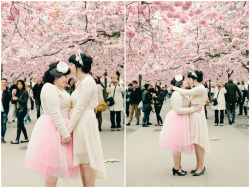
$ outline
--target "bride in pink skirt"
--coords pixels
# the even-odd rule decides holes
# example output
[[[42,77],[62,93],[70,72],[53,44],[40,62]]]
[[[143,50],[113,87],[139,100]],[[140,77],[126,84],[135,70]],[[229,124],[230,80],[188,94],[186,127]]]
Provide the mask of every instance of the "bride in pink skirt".
[[[49,70],[45,72],[43,79],[44,85],[41,92],[41,101],[44,113],[37,121],[32,132],[25,159],[24,164],[26,168],[41,175],[45,178],[45,186],[50,186],[48,187],[56,186],[58,178],[68,179],[72,178],[77,179],[79,172],[79,168],[73,165],[73,147],[72,136],[67,129],[69,118],[69,112],[71,108],[71,103],[70,96],[64,89],[67,83],[67,76],[70,72],[68,65],[63,62],[58,62],[50,65]],[[69,142],[66,144],[62,143]]]
[[[180,176],[185,176],[187,173],[187,171],[184,171],[181,166],[181,154],[182,152],[191,154],[193,151],[193,145],[191,141],[191,134],[190,117],[189,113],[197,112],[201,111],[201,107],[199,106],[194,107],[190,107],[190,101],[189,97],[182,96],[178,91],[174,91],[171,97],[171,102],[172,110],[170,110],[166,116],[165,121],[164,119],[163,127],[160,134],[160,142],[159,140],[160,146],[168,149],[172,151],[172,155],[174,162],[174,166],[172,170],[174,176],[176,173]],[[184,81],[184,77],[181,75],[177,75],[171,82],[171,84],[184,89],[189,88],[189,85],[187,81]]]

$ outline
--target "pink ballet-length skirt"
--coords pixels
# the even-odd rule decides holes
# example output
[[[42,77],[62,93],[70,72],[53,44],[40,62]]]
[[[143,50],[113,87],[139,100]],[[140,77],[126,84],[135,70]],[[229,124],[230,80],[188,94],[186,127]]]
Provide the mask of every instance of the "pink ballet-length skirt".
[[[61,135],[57,128],[54,124],[50,115],[43,114],[37,121],[32,132],[30,141],[28,146],[24,163],[26,169],[36,172],[46,178],[49,179],[51,176],[65,179],[65,180],[72,179],[76,179],[79,174],[79,168],[73,165],[73,142],[71,141],[65,145],[61,144]],[[68,126],[69,118],[69,112],[62,112],[66,126]]]
[[[160,146],[161,146],[170,150],[175,153],[178,152],[182,152],[191,154],[193,151],[193,145],[191,141],[191,132],[190,119],[190,115],[188,114],[178,114],[173,110],[172,110],[168,112],[164,121],[162,129],[160,133],[160,138],[159,142]]]

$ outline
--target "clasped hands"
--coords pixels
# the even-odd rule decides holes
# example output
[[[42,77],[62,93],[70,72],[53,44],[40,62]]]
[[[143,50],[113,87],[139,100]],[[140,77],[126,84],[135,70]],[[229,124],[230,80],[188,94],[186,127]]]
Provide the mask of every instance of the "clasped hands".
[[[61,139],[61,144],[65,144],[64,145],[68,143],[72,140],[71,136],[64,138]]]
[[[195,112],[201,112],[202,110],[202,106],[197,105],[193,108],[195,108]]]

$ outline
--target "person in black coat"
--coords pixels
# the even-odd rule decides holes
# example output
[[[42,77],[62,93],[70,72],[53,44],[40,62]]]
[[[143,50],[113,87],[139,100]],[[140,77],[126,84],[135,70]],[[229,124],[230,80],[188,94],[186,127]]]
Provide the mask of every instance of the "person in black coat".
[[[230,126],[233,123],[235,123],[235,107],[237,99],[237,93],[241,101],[242,101],[242,97],[241,92],[237,85],[234,82],[233,84],[233,80],[230,78],[228,83],[225,84],[225,88],[227,91],[226,95],[225,93],[226,107],[226,112]]]
[[[11,97],[8,90],[7,89],[7,79],[3,79],[5,78],[1,79],[1,105],[2,103],[1,110],[1,143],[6,143],[6,141],[4,139],[7,128],[6,128],[8,112],[9,112],[9,106],[11,98]]]
[[[161,118],[160,114],[162,107],[164,98],[164,94],[160,87],[160,86],[157,85],[155,88],[155,94],[153,94],[153,97],[155,109],[157,121],[157,125],[156,123],[155,126],[160,126],[158,125],[162,126],[163,124],[162,118]]]
[[[151,103],[152,99],[152,95],[150,93],[148,89],[149,88],[149,84],[145,84],[145,89],[142,94],[142,100],[143,106],[142,110],[144,113],[143,122],[142,127],[149,127],[147,126],[152,124],[150,123],[149,122],[149,116],[152,109]]]
[[[134,110],[135,112],[137,121],[136,125],[139,125],[139,120],[140,112],[138,106],[138,105],[141,101],[142,95],[141,89],[136,85],[138,84],[136,80],[135,80],[131,83],[133,84],[133,88],[131,89],[130,90],[128,93],[130,99],[129,102],[130,105],[128,106],[130,107],[129,111],[130,111],[129,115],[129,119],[127,124],[125,125],[129,126],[133,118]]]
[[[243,111],[244,108],[244,112],[246,116],[247,114],[247,109],[244,105],[246,97],[248,100],[248,93],[247,95],[248,85],[246,85],[244,80],[242,80],[241,83],[241,85],[238,85],[238,86],[241,91],[242,96],[242,100],[240,101],[239,102],[239,108],[240,106],[239,110],[239,114],[237,115],[242,115]]]
[[[22,142],[20,143],[29,142],[26,129],[24,125],[24,119],[26,115],[27,111],[27,104],[29,95],[26,89],[25,88],[25,84],[23,80],[18,80],[17,85],[18,88],[17,93],[12,95],[12,100],[11,98],[12,103],[14,103],[16,107],[17,121],[17,134],[16,139],[15,141],[11,141],[11,144],[19,144],[19,140],[20,138],[21,132],[23,132],[25,139],[24,141],[20,141]]]
[[[127,94],[130,93],[131,93],[132,87],[133,86],[131,83],[128,85],[128,89],[126,91],[126,116],[129,117],[129,107],[130,95]]]
[[[42,80],[39,76],[37,79],[37,84],[35,84],[35,86],[33,88],[33,98],[34,96],[37,112],[37,120],[40,116],[41,101],[40,96],[43,85]]]

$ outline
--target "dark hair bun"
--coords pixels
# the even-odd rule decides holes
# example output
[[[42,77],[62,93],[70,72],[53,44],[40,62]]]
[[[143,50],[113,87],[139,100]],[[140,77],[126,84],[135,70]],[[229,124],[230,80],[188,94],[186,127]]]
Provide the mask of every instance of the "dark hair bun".
[[[193,72],[189,72],[188,74],[188,78],[198,79],[197,80],[197,82],[202,82],[203,80],[203,72],[202,71],[194,70],[194,71],[196,75],[195,77],[193,74]]]
[[[197,76],[197,80],[198,82],[202,82],[203,80],[203,72],[201,71],[196,71],[198,70],[195,71]]]
[[[80,64],[80,61],[76,60],[76,56],[77,58],[76,54],[71,55],[69,58],[69,62],[74,64],[77,66],[75,67],[81,68],[84,73],[90,73],[91,69],[92,61],[93,63],[93,58],[83,53],[80,53],[81,58],[83,63],[83,65]]]
[[[175,78],[173,78],[170,83],[171,83],[171,85],[175,86],[176,81]]]

